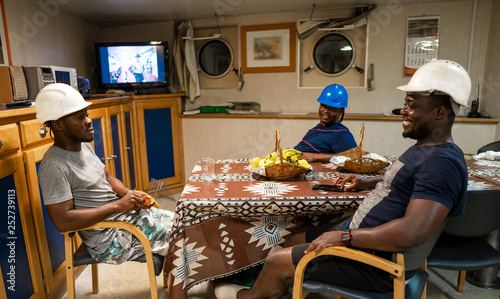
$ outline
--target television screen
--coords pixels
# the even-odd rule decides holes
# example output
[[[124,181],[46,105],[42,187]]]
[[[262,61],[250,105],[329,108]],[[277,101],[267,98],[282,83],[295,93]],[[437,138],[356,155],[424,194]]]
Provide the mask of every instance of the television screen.
[[[168,46],[167,42],[125,42],[121,43],[96,43],[96,51],[99,80],[99,87],[109,89],[113,88],[118,89],[132,90],[148,89],[162,87],[169,86],[168,50]]]

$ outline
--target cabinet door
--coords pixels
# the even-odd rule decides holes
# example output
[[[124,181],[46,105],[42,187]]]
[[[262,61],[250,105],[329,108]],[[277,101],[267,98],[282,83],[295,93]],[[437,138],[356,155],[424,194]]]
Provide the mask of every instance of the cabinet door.
[[[123,119],[123,115],[121,111],[121,106],[116,106],[114,107],[106,108],[109,125],[109,131],[111,143],[110,142],[109,152],[106,156],[107,162],[111,165],[107,168],[114,168],[114,176],[125,184],[125,186],[129,186],[129,178],[124,171],[123,167],[126,156],[124,154],[124,150],[121,145],[125,144],[125,140],[123,126],[124,122]]]
[[[42,276],[34,229],[32,220],[22,157],[19,152],[14,155],[0,159],[0,193],[4,200],[0,201],[0,223],[0,245],[0,268],[2,275],[6,298],[45,298],[45,291],[43,287]]]
[[[38,182],[38,172],[40,164],[44,154],[53,143],[49,143],[23,152],[23,157],[26,164],[26,176],[30,201],[34,223],[34,227],[37,238],[38,251],[40,256],[42,271],[46,286],[45,291],[47,295],[52,295],[56,289],[65,288],[65,250],[64,237],[54,225],[49,216],[45,207],[43,197]]]
[[[114,170],[107,161],[109,161],[106,158],[110,151],[110,145],[111,143],[109,139],[110,134],[109,131],[109,125],[107,116],[106,112],[106,108],[102,108],[98,109],[93,109],[88,111],[90,119],[92,120],[92,125],[94,129],[94,140],[92,143],[92,145],[96,154],[100,159],[103,164],[105,164],[111,174],[114,175]]]
[[[183,171],[184,163],[183,158],[182,137],[182,133],[176,100],[168,99],[135,101],[137,115],[139,147],[139,155],[141,163],[142,175],[141,183],[147,187],[151,179],[162,180],[165,185],[182,185],[184,180]]]
[[[135,139],[137,126],[133,111],[131,104],[125,104],[121,106],[122,108],[123,117],[124,141],[123,147],[122,145],[124,160],[124,173],[128,175],[129,179],[129,185],[125,185],[131,189],[135,189],[137,188],[142,189],[142,186],[138,186],[137,180],[138,174],[138,164],[134,155],[136,147],[137,148]]]

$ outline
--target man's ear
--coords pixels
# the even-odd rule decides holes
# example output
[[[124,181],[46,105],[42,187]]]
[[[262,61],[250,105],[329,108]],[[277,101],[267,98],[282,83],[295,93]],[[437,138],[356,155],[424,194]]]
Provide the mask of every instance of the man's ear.
[[[58,120],[56,120],[50,121],[50,125],[52,130],[58,131],[62,129],[62,122],[61,124],[62,120],[60,119]]]
[[[440,106],[434,109],[436,109],[436,119],[441,119],[445,118],[446,114],[446,108],[444,106]]]

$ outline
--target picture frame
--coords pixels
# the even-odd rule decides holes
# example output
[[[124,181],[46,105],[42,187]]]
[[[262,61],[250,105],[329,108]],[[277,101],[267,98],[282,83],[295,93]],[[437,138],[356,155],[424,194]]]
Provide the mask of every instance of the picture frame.
[[[11,62],[9,47],[7,29],[5,12],[3,0],[0,0],[0,66],[8,66],[12,63]]]
[[[253,25],[249,26],[241,26],[240,30],[241,44],[242,73],[260,73],[283,72],[295,72],[296,34],[296,23],[281,23],[279,24]]]

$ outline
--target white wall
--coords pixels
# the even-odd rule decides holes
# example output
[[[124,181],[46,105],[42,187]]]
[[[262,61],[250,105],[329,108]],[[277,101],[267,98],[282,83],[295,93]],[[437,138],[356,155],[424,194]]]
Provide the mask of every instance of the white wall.
[[[78,76],[91,77],[91,67],[95,65],[94,40],[99,34],[99,28],[84,21],[59,11],[59,1],[46,1],[4,0],[8,32],[11,50],[12,64],[18,66],[32,66],[51,65],[72,67],[76,68]]]
[[[275,148],[275,130],[279,127],[281,134],[282,148],[290,148],[295,146],[307,132],[311,128],[319,122],[313,119],[255,118],[182,118],[186,180],[197,161],[204,157],[210,156],[216,159],[223,159],[232,158],[236,159],[267,155]],[[415,140],[402,138],[402,122],[398,120],[392,121],[365,121],[365,130],[363,142],[363,150],[384,155],[401,155],[407,148],[415,143]],[[455,143],[466,153],[475,154],[481,146],[490,142],[494,137],[496,129],[496,124],[476,124],[456,122],[453,127],[452,133]],[[357,120],[344,120],[343,124],[347,126],[356,140],[359,144],[359,133],[361,121]]]

